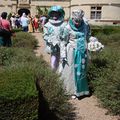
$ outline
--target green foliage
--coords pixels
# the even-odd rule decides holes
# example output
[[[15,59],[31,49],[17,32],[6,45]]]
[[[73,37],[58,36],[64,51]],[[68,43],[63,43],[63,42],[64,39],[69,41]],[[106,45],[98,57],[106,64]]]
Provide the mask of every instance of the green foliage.
[[[16,37],[13,37],[13,47],[21,47],[34,49],[37,45],[38,43],[34,36],[33,37],[30,33],[22,32],[17,32],[16,35]]]
[[[37,116],[38,100],[38,92],[36,91],[36,87],[34,79],[34,68],[35,70],[34,63],[32,66],[32,62],[36,61],[35,56],[29,49],[11,48],[0,48],[0,53],[2,56],[0,60],[1,60],[3,64],[1,65],[0,74],[0,94],[0,109],[1,117],[0,115],[1,120],[11,119],[13,120],[26,119],[33,120],[33,118],[36,118],[37,120]]]
[[[48,14],[48,10],[45,6],[44,11],[43,13],[45,13],[43,14],[47,16]]]
[[[41,10],[40,6],[37,6],[36,8],[38,12],[38,15],[42,15],[43,13],[42,8]]]
[[[62,82],[57,74],[53,73],[48,65],[42,58],[42,56],[38,58],[35,55],[32,48],[34,48],[35,47],[31,44],[36,44],[31,42],[36,41],[34,37],[27,33],[23,33],[19,32],[21,33],[17,33],[16,37],[14,40],[13,45],[14,47],[7,48],[3,47],[0,47],[0,100],[0,119],[3,120],[9,120],[7,119],[16,120],[37,120],[39,115],[40,116],[42,115],[40,114],[45,114],[43,109],[47,109],[45,105],[47,103],[49,108],[47,112],[52,112],[56,117],[57,115],[57,119],[63,120],[68,119],[69,115],[72,111],[72,106],[69,104],[68,99],[62,86]],[[41,105],[45,106],[40,111]],[[39,94],[43,94],[43,96],[39,98]],[[45,102],[41,100],[45,99]]]
[[[99,33],[103,34],[108,35],[115,33],[120,33],[120,26],[91,26],[92,33],[95,35],[97,35]]]
[[[16,28],[12,29],[13,34],[14,33],[18,32],[22,32],[23,31],[22,28]]]
[[[114,33],[114,31],[109,35],[104,34],[106,33],[99,33],[97,34],[99,38],[100,41],[105,44],[105,49],[102,51],[98,53],[91,53],[91,56],[92,58],[88,68],[89,68],[88,73],[88,78],[90,82],[90,86],[96,95],[101,101],[104,107],[105,107],[111,112],[114,114],[119,115],[120,113],[120,77],[119,79],[120,71],[120,52],[118,52],[120,49],[120,44],[119,37],[120,39],[119,31],[119,29],[117,33]]]
[[[15,65],[21,63],[19,64],[24,63],[28,63],[28,60],[30,62],[31,60],[31,62],[35,60],[35,55],[32,50],[24,48],[20,49],[22,48],[6,48],[2,47],[4,48],[0,48],[0,65],[4,66],[13,65],[14,64]]]
[[[44,15],[46,15],[47,17],[48,13],[48,9],[46,7],[42,7],[42,8],[39,6],[36,7],[36,8],[38,12],[38,14],[39,16]]]
[[[8,68],[8,67],[0,73],[2,77],[0,79],[1,83],[0,85],[1,99],[6,100],[12,100],[23,99],[27,97],[27,96],[30,97],[34,95],[35,97],[36,90],[35,85],[33,79],[33,74],[31,69],[29,65],[25,65],[25,64],[23,65],[11,66]]]
[[[10,50],[3,47],[3,49],[1,46],[0,51],[0,66],[2,66],[6,64],[9,64],[10,63],[10,59],[13,55],[13,54]]]
[[[7,18],[8,18],[9,21],[12,15],[12,13],[9,13]]]
[[[65,95],[65,90],[63,88],[63,84],[61,80],[60,81],[59,76],[54,73],[49,69],[47,70],[43,68],[45,67],[41,67],[40,69],[39,67],[39,71],[41,71],[41,73],[35,72],[37,73],[36,78],[38,87],[42,89],[43,95],[46,101],[48,102],[50,111],[51,111],[56,115],[58,120],[64,120],[69,118],[68,114],[72,112],[72,110],[73,110],[71,105],[70,104],[69,102],[68,104],[68,96]]]

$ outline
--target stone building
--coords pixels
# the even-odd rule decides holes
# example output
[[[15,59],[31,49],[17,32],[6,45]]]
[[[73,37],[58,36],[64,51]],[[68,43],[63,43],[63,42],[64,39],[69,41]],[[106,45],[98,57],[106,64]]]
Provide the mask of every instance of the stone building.
[[[71,0],[71,10],[76,8],[80,8],[84,10],[85,12],[85,16],[89,21],[90,23],[99,24],[115,24],[119,23],[120,25],[120,0]]]
[[[48,8],[53,5],[60,5],[64,8],[66,15],[65,13],[65,18],[69,18],[70,14],[71,16],[71,11],[74,9],[79,8],[83,9],[85,12],[85,16],[89,21],[92,24],[115,24],[120,23],[120,0],[0,0],[0,13],[4,11],[8,12],[9,13],[13,13],[13,12],[17,13],[23,10],[27,10],[26,11],[31,13],[31,15],[36,15],[38,12],[36,8],[37,6],[41,6],[39,7],[44,8],[44,7]]]
[[[20,11],[25,10],[30,12],[32,16],[33,15],[36,15],[38,11],[37,11],[36,7],[37,8],[39,5],[41,9],[45,7],[48,8],[53,5],[61,5],[64,9],[66,13],[66,18],[70,17],[69,16],[69,8],[68,8],[70,3],[69,1],[71,0],[56,0],[58,1],[52,0],[0,0],[0,12],[7,11],[5,12],[12,13],[18,13]]]

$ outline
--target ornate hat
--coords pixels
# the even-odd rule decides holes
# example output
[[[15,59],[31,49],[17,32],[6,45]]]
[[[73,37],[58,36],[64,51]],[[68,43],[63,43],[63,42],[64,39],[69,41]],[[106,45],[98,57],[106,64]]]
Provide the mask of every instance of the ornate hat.
[[[63,18],[65,14],[65,13],[62,7],[57,5],[55,6],[53,6],[49,9],[48,14],[49,18],[50,17],[52,12],[60,12]],[[61,16],[60,15],[60,17],[61,17]]]
[[[73,10],[72,13],[72,19],[77,20],[82,20],[82,19],[84,15],[84,11],[80,9],[76,10]]]

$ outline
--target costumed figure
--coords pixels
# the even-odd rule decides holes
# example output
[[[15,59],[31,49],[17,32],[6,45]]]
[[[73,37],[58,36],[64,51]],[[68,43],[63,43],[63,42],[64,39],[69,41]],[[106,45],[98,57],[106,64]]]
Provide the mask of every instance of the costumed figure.
[[[63,33],[63,28],[65,27],[66,23],[65,21],[64,23],[64,17],[65,13],[62,7],[60,6],[52,6],[49,11],[48,13],[49,19],[49,20],[44,26],[44,30],[43,28],[44,34],[43,36],[46,43],[46,52],[50,54],[51,54],[51,68],[55,71],[57,71],[59,67],[60,55],[60,49],[61,39],[62,41],[61,37]]]
[[[87,80],[86,76],[87,70],[87,61],[88,57],[87,50],[87,42],[90,32],[90,28],[88,22],[83,19],[84,14],[83,10],[77,9],[79,10],[73,10],[72,13],[72,18],[70,18],[67,25],[64,29],[63,36],[62,36],[65,42],[65,45],[67,42],[66,57],[66,63],[63,69],[61,76],[64,81],[64,85],[66,90],[69,95],[72,95],[72,98],[82,97],[86,95],[89,95],[89,89]]]

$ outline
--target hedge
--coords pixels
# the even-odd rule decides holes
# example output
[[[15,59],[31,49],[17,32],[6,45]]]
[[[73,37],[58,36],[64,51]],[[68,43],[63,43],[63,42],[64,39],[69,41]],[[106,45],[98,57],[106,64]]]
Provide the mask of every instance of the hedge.
[[[62,86],[62,81],[60,80],[58,75],[52,72],[48,64],[43,60],[42,56],[36,58],[33,48],[35,48],[37,42],[31,34],[27,33],[17,32],[13,42],[13,46],[9,48],[4,47],[0,47],[0,94],[0,119],[2,120],[6,120],[10,119],[15,120],[41,120],[46,119],[44,120],[50,119],[55,120],[53,119],[63,120],[71,118],[74,118],[75,115],[71,116],[73,109],[71,105],[68,100],[68,96],[66,95],[65,91]],[[34,41],[35,43],[32,42]]]
[[[103,43],[105,46],[106,47],[102,51],[95,53],[91,53],[91,60],[89,64],[88,74],[88,78],[90,83],[90,87],[94,93],[100,100],[102,105],[107,108],[109,112],[116,115],[120,115],[120,77],[119,78],[120,72],[120,39],[119,41],[120,35],[120,26],[118,31],[114,31],[112,32],[107,34],[103,32],[103,33],[100,32],[96,33],[97,38],[98,36],[99,41]],[[118,29],[119,28],[109,27],[110,31],[114,29]]]

